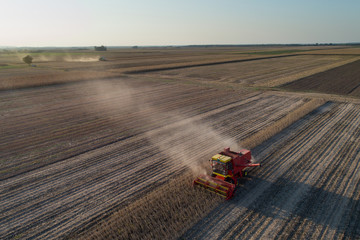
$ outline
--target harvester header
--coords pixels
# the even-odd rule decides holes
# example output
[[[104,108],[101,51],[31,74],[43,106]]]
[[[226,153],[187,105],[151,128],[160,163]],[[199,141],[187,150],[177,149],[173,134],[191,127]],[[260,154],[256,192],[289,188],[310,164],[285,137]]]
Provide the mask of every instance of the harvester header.
[[[246,168],[260,166],[260,163],[251,163],[251,154],[250,150],[244,149],[238,152],[231,151],[230,148],[225,148],[223,151],[213,156],[210,161],[211,162],[212,172],[211,176],[205,175],[201,175],[193,181],[193,185],[202,187],[226,198],[227,200],[233,197],[236,187],[240,179],[241,178],[247,175]]]

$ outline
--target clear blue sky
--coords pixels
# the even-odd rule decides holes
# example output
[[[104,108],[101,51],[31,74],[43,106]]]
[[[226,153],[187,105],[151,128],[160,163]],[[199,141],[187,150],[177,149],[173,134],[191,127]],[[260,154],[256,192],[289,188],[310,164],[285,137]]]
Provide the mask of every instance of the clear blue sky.
[[[262,0],[111,0],[0,0],[0,46],[85,46],[104,45],[108,46],[123,45],[177,45],[200,44],[246,44],[281,43],[319,43],[360,42],[360,0]]]

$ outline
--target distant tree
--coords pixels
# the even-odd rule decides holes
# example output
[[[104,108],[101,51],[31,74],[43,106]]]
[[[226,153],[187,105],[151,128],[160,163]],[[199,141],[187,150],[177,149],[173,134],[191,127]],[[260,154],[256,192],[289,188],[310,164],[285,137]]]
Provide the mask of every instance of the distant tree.
[[[23,58],[23,60],[26,64],[30,65],[32,63],[33,57],[32,57],[29,55],[27,55],[27,56]]]

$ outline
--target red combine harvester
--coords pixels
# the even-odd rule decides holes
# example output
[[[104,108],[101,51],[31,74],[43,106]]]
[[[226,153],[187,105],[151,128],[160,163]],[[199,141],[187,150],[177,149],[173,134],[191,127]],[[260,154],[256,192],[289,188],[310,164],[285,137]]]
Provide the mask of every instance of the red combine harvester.
[[[236,186],[241,178],[247,175],[246,168],[260,166],[260,163],[251,163],[251,154],[250,150],[243,149],[239,152],[230,151],[230,148],[226,148],[221,152],[213,156],[211,160],[212,171],[213,171],[211,176],[205,175],[201,175],[193,181],[193,185],[202,187],[206,189],[222,196],[227,200],[233,197]]]

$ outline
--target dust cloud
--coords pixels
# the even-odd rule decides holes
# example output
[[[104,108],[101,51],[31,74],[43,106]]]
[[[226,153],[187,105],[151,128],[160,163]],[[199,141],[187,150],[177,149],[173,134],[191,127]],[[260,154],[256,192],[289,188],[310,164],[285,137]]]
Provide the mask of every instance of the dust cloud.
[[[22,60],[24,56],[29,55],[33,57],[33,62],[98,62],[100,57],[101,56],[74,56],[69,54],[61,55],[44,55],[42,54],[36,55],[29,53],[25,53],[27,54],[17,52],[15,54],[19,62],[22,62]]]
[[[150,131],[146,132],[146,135],[151,144],[157,147],[161,153],[166,155],[170,161],[180,162],[185,166],[190,169],[195,173],[206,173],[208,168],[204,168],[200,158],[207,154],[214,154],[221,150],[225,147],[229,146],[233,148],[237,145],[234,140],[216,131],[208,124],[199,120],[194,120],[194,118],[188,117],[176,111],[163,112],[153,106],[143,105],[141,107],[154,113],[156,113],[145,120],[154,123],[162,119],[166,119],[165,126],[160,128],[156,131]]]
[[[100,56],[78,56],[73,56],[69,55],[63,56],[52,56],[40,55],[35,57],[34,56],[34,61],[48,62],[52,61],[56,61],[63,62],[63,61],[68,62],[95,62],[99,61]]]
[[[162,105],[159,106],[155,105],[156,100],[152,99],[151,94],[141,94],[152,89],[145,86],[135,88],[122,82],[113,83],[109,81],[100,81],[93,83],[97,90],[97,98],[105,100],[117,99],[121,96],[120,100],[116,101],[109,101],[105,108],[98,111],[105,112],[122,111],[125,115],[127,112],[136,113],[138,119],[142,122],[142,126],[146,129],[150,126],[151,130],[145,130],[145,135],[149,143],[158,149],[160,153],[166,156],[169,164],[174,163],[181,164],[186,168],[190,169],[195,173],[206,173],[209,169],[208,164],[204,164],[212,155],[222,151],[224,147],[231,147],[232,150],[241,150],[236,140],[216,130],[208,123],[196,116],[190,117],[176,109],[169,110]]]
[[[77,57],[71,56],[67,56],[63,58],[64,61],[69,62],[95,62],[99,61],[100,56],[90,57]]]
[[[46,62],[53,61],[61,61],[61,58],[53,56],[50,56],[40,55],[35,57],[34,56],[34,61]]]

